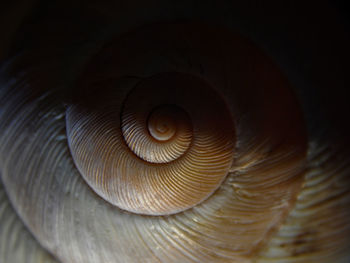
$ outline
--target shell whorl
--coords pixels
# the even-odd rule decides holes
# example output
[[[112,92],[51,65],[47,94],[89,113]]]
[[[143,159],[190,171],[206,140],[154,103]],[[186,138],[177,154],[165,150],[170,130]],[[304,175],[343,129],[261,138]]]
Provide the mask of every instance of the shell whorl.
[[[281,242],[289,242],[290,248],[299,239],[288,231],[298,225],[300,236],[306,228],[298,223],[310,218],[304,214],[314,213],[311,218],[317,218],[316,208],[311,212],[303,210],[305,205],[313,205],[314,199],[308,188],[319,183],[318,177],[306,185],[304,177],[307,153],[307,139],[301,111],[287,80],[275,64],[249,41],[229,30],[192,23],[180,24],[152,25],[119,35],[95,50],[74,83],[73,96],[63,100],[53,91],[40,94],[53,80],[49,77],[38,83],[27,79],[29,88],[15,83],[15,90],[5,91],[2,100],[0,148],[1,176],[11,201],[25,223],[41,244],[63,262],[252,262],[276,257]],[[302,195],[307,197],[307,204],[297,199],[302,188]],[[288,259],[292,252],[288,251],[281,259]],[[31,94],[34,85],[39,94]],[[331,193],[339,188],[328,187]],[[320,226],[309,223],[314,230]],[[346,216],[336,224],[345,222]],[[336,241],[342,243],[346,238]]]
[[[96,110],[91,106],[72,106],[67,112],[67,131],[71,152],[77,166],[85,179],[95,191],[111,203],[125,210],[137,213],[157,215],[175,213],[192,207],[205,199],[217,189],[228,173],[232,164],[235,140],[234,122],[224,100],[204,81],[189,75],[177,73],[163,73],[140,81],[119,104],[118,99],[120,94],[118,90]]]
[[[59,1],[18,1],[25,4],[1,5],[2,37],[0,48],[11,44],[10,60],[0,64],[0,262],[122,263],[187,262],[253,263],[289,262],[350,263],[349,243],[350,229],[349,134],[345,128],[349,106],[345,97],[346,67],[350,59],[348,50],[349,40],[341,16],[328,1],[302,1],[302,7],[295,1],[266,1],[262,4],[251,1],[139,1]],[[193,111],[199,109],[203,121],[209,110],[197,107],[203,96],[203,88],[215,97],[221,106],[212,108],[217,118],[206,120],[218,130],[223,123],[218,123],[224,114],[217,111],[221,107],[229,117],[224,138],[233,145],[231,166],[219,185],[194,201],[178,204],[182,212],[175,213],[177,209],[163,211],[153,202],[131,213],[110,204],[111,200],[119,202],[114,190],[106,192],[113,182],[101,172],[111,153],[123,154],[139,165],[163,169],[166,178],[169,166],[189,160],[189,154],[198,144],[199,131],[208,130],[218,135],[212,126],[197,128],[201,123]],[[131,179],[125,182],[129,190],[139,186],[130,196],[143,188],[147,180],[139,182]],[[172,95],[167,101],[161,99],[159,94],[166,89]],[[32,14],[22,12],[30,3],[36,6]],[[163,203],[171,198],[162,196],[155,201]],[[192,91],[192,83],[201,88],[201,92]],[[168,184],[155,189],[163,194]],[[251,38],[261,50],[241,35]],[[287,83],[292,83],[297,99]],[[184,105],[188,93],[191,103]],[[193,184],[186,176],[186,186]],[[87,174],[93,168],[99,173]],[[122,160],[114,158],[109,164]],[[145,97],[135,99],[142,92]],[[273,57],[274,63],[264,52]]]
[[[184,211],[199,204],[213,195],[241,160],[234,160],[238,146],[241,153],[246,152],[248,158],[262,158],[280,148],[278,155],[285,156],[290,150],[298,158],[290,164],[286,161],[280,165],[293,166],[283,177],[271,175],[271,185],[291,179],[290,190],[294,191],[298,188],[305,150],[304,130],[299,111],[283,77],[276,75],[272,86],[266,79],[270,72],[259,52],[242,39],[225,31],[194,24],[172,24],[154,26],[134,31],[111,40],[89,61],[79,77],[76,85],[78,94],[69,105],[66,114],[67,136],[72,157],[81,175],[94,191],[104,199],[121,209],[138,214],[155,215],[168,215]],[[249,156],[249,150],[244,144],[252,145],[254,140],[262,146],[265,152],[262,156]],[[218,65],[222,65],[222,54],[218,53],[218,45],[229,59],[224,65],[225,70],[218,71]],[[181,61],[174,62],[174,53],[179,60],[177,53],[185,50],[182,60],[191,60],[188,64]],[[255,187],[259,186],[261,177],[255,177],[256,183]],[[245,78],[253,73],[256,79]],[[269,185],[267,177],[265,186]],[[255,67],[256,73],[249,63]],[[288,144],[280,141],[288,140]]]

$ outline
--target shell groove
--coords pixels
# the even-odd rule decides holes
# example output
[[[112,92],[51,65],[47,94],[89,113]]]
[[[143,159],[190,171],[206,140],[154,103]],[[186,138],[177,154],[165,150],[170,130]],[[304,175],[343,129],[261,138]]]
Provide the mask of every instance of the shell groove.
[[[229,112],[223,101],[208,85],[191,76],[177,73],[166,73],[141,81],[124,102],[124,109],[118,102],[120,86],[116,88],[115,94],[108,94],[102,106],[98,106],[98,110],[86,105],[82,106],[78,105],[69,108],[67,114],[67,134],[71,151],[76,164],[83,176],[95,191],[113,204],[128,211],[142,214],[161,215],[179,212],[194,206],[214,192],[220,185],[228,173],[232,163],[234,151],[234,124]],[[148,131],[148,120],[154,109],[163,114],[167,111],[169,116],[169,107],[172,109],[172,122],[176,125],[172,128],[176,130],[173,138],[163,141],[156,140]],[[194,102],[193,98],[200,94],[200,102]]]
[[[79,84],[78,93],[82,100],[75,100],[66,109],[55,92],[51,91],[47,94],[31,94],[32,90],[43,90],[54,83],[60,76],[33,81],[34,77],[20,76],[9,90],[4,89],[1,94],[0,153],[1,175],[12,203],[25,223],[43,246],[64,262],[252,262],[259,256],[262,248],[270,240],[269,249],[265,250],[261,260],[285,260],[290,255],[284,250],[280,253],[280,241],[291,240],[289,229],[300,223],[300,214],[306,213],[301,207],[313,205],[306,188],[306,204],[295,198],[303,186],[306,150],[306,141],[303,121],[295,99],[286,80],[274,64],[250,43],[239,36],[220,29],[190,24],[178,24],[145,28],[117,38],[117,42],[111,42],[93,59]],[[131,151],[120,126],[123,121],[114,109],[114,105],[126,105],[126,99],[137,86],[145,82],[149,83],[169,72],[202,80],[218,93],[233,120],[234,133],[230,133],[230,138],[234,137],[232,164],[220,185],[210,196],[193,207],[167,217],[157,216],[152,217],[125,212],[99,198],[85,183],[77,160],[71,160],[72,142],[69,149],[66,140],[66,130],[78,125],[80,129],[68,131],[68,138],[86,131],[77,124],[85,120],[94,124],[92,131],[100,144],[100,135],[118,130],[118,140],[123,144],[115,144],[116,148],[121,147],[130,155]],[[192,118],[189,109],[176,107],[176,111],[186,111],[185,115],[177,112],[168,123],[172,126],[173,118],[180,118],[186,129],[193,133],[183,149],[172,157],[171,163],[184,159],[196,139],[195,121],[199,118]],[[132,155],[138,161],[153,161],[151,167],[163,165],[169,158],[144,160],[146,155],[139,152]],[[297,204],[285,227],[276,232],[295,202]],[[336,186],[342,182],[334,182],[326,176],[327,184],[320,182],[320,188],[330,185]],[[340,195],[346,192],[342,187],[331,187],[332,194]],[[93,148],[103,148],[104,155],[108,157],[110,152],[103,143]],[[306,182],[313,185],[312,175],[308,174]],[[127,117],[136,112],[132,106],[127,112]],[[339,217],[336,224],[342,224],[345,220]],[[56,49],[54,57],[59,58],[61,54]],[[105,179],[98,182],[108,187]],[[175,132],[170,138],[169,142],[177,137]],[[90,102],[90,98],[96,99],[100,103]],[[218,127],[209,126],[215,133]],[[142,207],[156,207],[154,203]],[[99,95],[98,90],[103,90],[105,95]],[[269,238],[275,233],[279,235],[273,239]],[[128,88],[115,90],[122,85]],[[165,101],[160,105],[171,105]],[[96,141],[92,141],[90,146],[96,145]],[[320,214],[315,211],[312,218]],[[309,224],[314,230],[317,225]],[[124,110],[118,107],[118,114]],[[301,234],[305,229],[300,227]]]

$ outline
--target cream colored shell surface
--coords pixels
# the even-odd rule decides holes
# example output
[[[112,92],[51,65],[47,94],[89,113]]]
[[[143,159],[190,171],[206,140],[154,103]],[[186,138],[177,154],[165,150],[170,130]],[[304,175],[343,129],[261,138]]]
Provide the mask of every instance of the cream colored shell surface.
[[[199,9],[195,21],[170,22],[158,17],[155,24],[152,18],[164,12],[173,18],[186,16],[186,9],[180,5],[168,11],[165,4],[154,5],[150,14],[144,14],[141,2],[138,7],[133,19],[129,19],[133,9],[125,8],[125,12],[100,9],[104,5],[88,6],[82,12],[85,19],[95,12],[107,14],[95,25],[84,31],[78,23],[68,29],[67,25],[58,23],[52,33],[39,35],[42,46],[31,46],[2,64],[0,98],[0,170],[3,187],[0,191],[1,208],[0,221],[0,261],[9,262],[138,262],[348,262],[347,246],[349,237],[349,175],[348,150],[329,134],[313,134],[289,81],[275,62],[232,26],[233,22],[211,23],[220,20],[213,9]],[[112,27],[98,31],[112,21]],[[118,19],[107,15],[119,13]],[[56,8],[64,10],[63,5],[57,4]]]

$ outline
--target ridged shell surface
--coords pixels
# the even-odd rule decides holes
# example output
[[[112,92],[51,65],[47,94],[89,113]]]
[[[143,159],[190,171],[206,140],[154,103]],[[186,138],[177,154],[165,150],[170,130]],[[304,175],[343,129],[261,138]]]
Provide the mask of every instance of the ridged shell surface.
[[[131,10],[117,4],[111,10],[99,9],[100,3],[81,5],[87,16],[77,19],[64,4],[57,4],[64,15],[58,15],[59,23],[38,33],[39,39],[2,65],[0,98],[0,172],[2,185],[0,191],[1,210],[7,213],[0,216],[0,261],[16,260],[83,263],[132,262],[348,262],[349,220],[349,175],[348,149],[334,139],[314,132],[290,81],[275,62],[259,48],[235,29],[233,12],[235,8],[210,8],[205,1],[198,8],[193,4],[193,19],[201,22],[189,22],[186,16],[190,16],[179,2],[170,9],[162,2],[138,2]],[[22,249],[21,256],[14,256],[16,245]],[[97,11],[107,15],[96,15],[96,20],[89,17]],[[90,22],[85,31],[81,29],[86,20]],[[170,18],[164,21],[159,14],[165,14]],[[235,4],[231,1],[223,2],[227,7]],[[132,6],[133,1],[124,4]]]
[[[73,106],[67,110],[67,130],[71,151],[76,164],[84,177],[94,190],[113,204],[128,211],[146,214],[170,214],[190,208],[205,199],[217,189],[225,178],[232,164],[235,140],[233,119],[223,99],[218,96],[207,83],[190,76],[178,73],[165,73],[142,81],[120,102],[123,94],[122,87],[116,86],[116,92],[96,102],[99,106],[89,105]]]

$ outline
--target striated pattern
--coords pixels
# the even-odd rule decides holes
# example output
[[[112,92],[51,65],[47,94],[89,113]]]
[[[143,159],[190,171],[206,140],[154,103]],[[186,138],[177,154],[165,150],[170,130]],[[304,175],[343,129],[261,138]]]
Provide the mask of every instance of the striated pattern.
[[[118,87],[115,95],[108,94],[109,98],[104,101],[103,106],[80,105],[69,107],[67,114],[67,133],[70,147],[74,160],[82,175],[96,192],[115,205],[128,211],[145,214],[161,215],[179,212],[196,205],[215,191],[226,176],[232,164],[235,138],[232,118],[222,99],[205,83],[186,74],[165,74],[141,81],[124,102],[124,111],[118,101],[121,96],[119,92],[124,86]],[[156,139],[148,131],[149,125],[153,125],[154,108],[164,114],[169,114],[170,107],[175,115],[171,120],[175,126],[169,128],[174,129],[174,137],[164,141]],[[201,93],[201,101],[194,104],[191,98]],[[149,155],[150,161],[141,157]],[[120,124],[117,116],[122,115]],[[176,89],[176,95],[169,92]],[[166,90],[163,85],[168,85]],[[139,156],[142,160],[135,157]]]
[[[283,222],[294,203],[302,184],[307,144],[301,113],[287,82],[273,63],[248,42],[238,36],[227,37],[228,32],[193,24],[156,27],[124,36],[108,45],[89,62],[89,66],[77,83],[78,96],[64,104],[56,89],[44,90],[62,76],[53,72],[50,79],[34,78],[35,73],[18,75],[16,81],[3,82],[0,99],[2,109],[0,116],[0,163],[2,178],[10,199],[20,216],[41,244],[63,262],[250,262]],[[191,134],[189,147],[177,159],[166,163],[149,162],[134,153],[122,130],[123,112],[128,116],[144,111],[136,106],[149,105],[145,112],[152,115],[153,109],[170,107],[177,114],[165,123],[177,123],[177,117]],[[154,191],[145,191],[144,203],[139,209],[151,209],[159,216],[149,216],[127,212],[111,204],[96,190],[96,186],[108,188],[116,180],[122,180],[125,173],[117,173],[118,177],[108,180],[115,170],[128,170],[141,164],[146,177],[121,181],[131,203],[137,203],[134,185],[142,187],[153,179],[154,183],[165,182]],[[84,169],[96,175],[110,156],[130,156],[130,166],[113,166],[120,158],[111,158],[112,172],[86,185]],[[147,67],[148,72],[135,72],[123,48],[130,48],[129,39],[136,44],[133,54],[141,65],[153,61],[153,67]],[[157,191],[170,194],[166,198],[177,195],[177,203],[183,211],[169,215],[168,211],[160,210],[168,199],[154,198]],[[185,189],[193,189],[193,182],[198,183],[205,196],[196,205],[187,203],[198,191],[188,190],[189,196],[183,196]],[[165,169],[183,161],[189,163],[191,168],[179,179],[173,179],[185,167],[173,168],[173,174]],[[149,98],[133,102],[133,94],[141,87],[149,91]],[[173,63],[172,56],[181,47],[186,54],[184,60]],[[213,185],[208,175],[196,174],[199,169],[210,170],[216,181]],[[190,56],[199,60],[190,67],[184,61]],[[150,118],[143,119],[142,129],[147,132]],[[166,54],[160,48],[163,40],[169,44]],[[200,186],[195,176],[201,176],[208,182]],[[177,131],[167,139],[156,143],[169,142],[177,137]],[[149,43],[136,41],[146,33]],[[217,167],[207,167],[211,160],[217,161]],[[111,189],[110,196],[118,195],[118,189]],[[173,181],[179,189],[171,190]],[[150,173],[156,167],[162,172]],[[162,91],[166,81],[168,92]],[[217,70],[219,61],[224,70]],[[221,45],[222,49],[215,49],[215,45]],[[126,66],[118,69],[119,63]],[[175,86],[179,92],[174,94]],[[133,177],[139,173],[130,173]],[[198,99],[198,92],[203,100]]]
[[[10,203],[3,188],[2,184],[0,184],[0,262],[17,263],[25,262],[28,263],[57,263],[57,261],[45,250],[40,246],[19,218]]]
[[[289,203],[298,188],[290,188],[294,181],[287,180],[282,192],[283,185],[278,185],[274,188],[242,190],[254,186],[249,183],[249,178],[253,171],[258,174],[255,166],[237,168],[237,174],[231,174],[217,193],[205,202],[188,211],[168,217],[150,217],[125,213],[98,198],[82,180],[69,155],[69,150],[64,137],[65,122],[60,116],[63,109],[47,98],[51,102],[37,111],[30,111],[31,106],[24,107],[16,122],[24,124],[29,121],[32,129],[25,131],[21,126],[11,128],[11,135],[2,137],[2,146],[5,140],[18,159],[25,159],[25,162],[18,163],[12,158],[1,164],[4,169],[4,179],[8,182],[7,186],[20,214],[42,244],[56,255],[63,262],[213,262],[249,262],[252,251],[260,245],[271,230],[280,223],[282,216],[288,211]],[[17,184],[9,184],[20,179],[26,181],[26,188],[19,188]],[[243,189],[234,188],[237,177],[241,178],[240,182]],[[51,118],[45,118],[41,111],[51,114]],[[282,172],[279,168],[271,177],[277,176]],[[300,168],[292,171],[298,175]],[[30,137],[30,144],[25,140]],[[262,160],[255,159],[255,164]],[[264,180],[264,174],[259,180]],[[2,155],[2,160],[7,159]],[[38,115],[43,117],[36,119]],[[288,156],[282,156],[288,160]]]
[[[343,34],[338,15],[328,2],[269,1],[263,4],[252,1],[194,1],[190,0],[164,1],[79,1],[40,2],[34,16],[26,17],[14,41],[11,60],[4,63],[0,73],[0,176],[3,183],[0,187],[0,263],[55,262],[42,247],[64,263],[167,262],[308,263],[349,262],[350,213],[349,150],[347,132],[341,131],[349,108],[340,88],[347,85],[345,66],[349,63],[348,40]],[[10,46],[11,38],[6,39],[6,30],[12,37],[24,16],[27,1],[13,1],[2,9],[2,48]],[[111,176],[122,180],[120,170],[131,176],[117,185],[137,211],[126,211],[111,201],[118,200]],[[276,65],[249,41],[234,33],[236,29],[251,38],[274,57],[289,80],[283,77]],[[291,80],[304,109],[301,113],[289,85]],[[223,161],[219,169],[209,167],[209,162]],[[216,143],[226,158],[213,153]],[[127,156],[132,165],[126,166],[119,160]],[[331,129],[343,133],[346,138],[330,133]],[[144,197],[142,206],[137,198],[141,191]],[[113,169],[106,173],[106,159]],[[188,23],[194,19],[208,25]],[[308,139],[305,134],[304,118],[308,129]],[[84,170],[90,171],[91,180],[84,174]],[[184,24],[170,24],[174,21],[185,21]],[[317,133],[326,133],[325,137],[317,137]],[[102,193],[98,189],[110,189]],[[228,29],[218,28],[224,24]]]
[[[340,157],[348,154],[348,149],[343,146],[326,144],[323,146],[320,139],[310,142],[310,146],[308,156],[309,162],[302,189],[299,194],[295,205],[288,216],[286,220],[275,235],[268,242],[266,247],[261,253],[257,262],[265,263],[274,262],[284,262],[288,263],[297,262],[308,262],[312,263],[320,262],[324,263],[333,262],[345,263],[349,262],[350,258],[346,244],[350,242],[350,231],[349,220],[350,212],[348,208],[350,204],[349,179],[350,168],[348,161]]]
[[[122,121],[121,125],[124,139],[131,150],[138,156],[144,160],[153,163],[166,163],[177,159],[185,153],[188,149],[192,140],[192,126],[188,114],[182,109],[173,105],[161,105],[146,114],[141,114],[144,116],[135,116],[135,113],[127,112],[123,111],[122,116]]]

